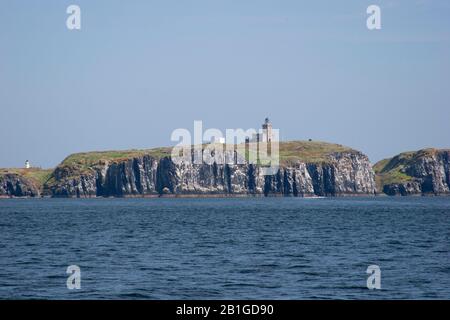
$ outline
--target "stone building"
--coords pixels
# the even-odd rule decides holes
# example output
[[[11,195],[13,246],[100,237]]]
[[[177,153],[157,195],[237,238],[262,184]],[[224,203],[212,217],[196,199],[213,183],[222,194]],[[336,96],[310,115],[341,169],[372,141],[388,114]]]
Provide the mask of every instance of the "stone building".
[[[246,139],[246,142],[265,142],[269,143],[272,142],[273,136],[272,129],[272,125],[269,119],[270,118],[265,118],[265,120],[263,124],[262,125],[262,129],[260,129],[258,133],[254,134],[251,138]]]

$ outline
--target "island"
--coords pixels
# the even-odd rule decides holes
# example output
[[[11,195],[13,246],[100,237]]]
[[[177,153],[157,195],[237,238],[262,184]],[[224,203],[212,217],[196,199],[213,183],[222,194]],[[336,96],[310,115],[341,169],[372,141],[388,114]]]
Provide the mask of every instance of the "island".
[[[234,197],[257,196],[312,197],[396,195],[450,195],[450,150],[428,149],[403,153],[381,161],[372,166],[367,156],[361,152],[339,144],[316,141],[288,141],[279,143],[280,159],[280,167],[274,175],[264,175],[259,165],[247,163],[241,164],[211,164],[175,163],[170,156],[172,148],[166,147],[142,150],[109,151],[78,153],[70,155],[55,168],[46,170],[34,168],[10,169],[0,169],[0,197],[53,197],[76,198],[111,197]]]

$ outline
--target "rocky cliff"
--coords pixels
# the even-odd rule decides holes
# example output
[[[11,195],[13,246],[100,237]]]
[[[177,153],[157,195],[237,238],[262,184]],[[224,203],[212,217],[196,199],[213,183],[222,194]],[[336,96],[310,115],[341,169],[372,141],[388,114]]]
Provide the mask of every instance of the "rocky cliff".
[[[402,153],[392,158],[383,160],[379,162],[374,166],[377,176],[376,178],[379,190],[389,195],[441,195],[450,194],[450,150],[429,149],[425,149],[415,152],[410,152]]]
[[[374,173],[367,157],[360,152],[338,145],[319,142],[296,141],[280,143],[281,166],[276,174],[269,176],[264,176],[259,166],[246,163],[241,165],[235,164],[209,164],[174,163],[170,156],[170,149],[164,148],[140,151],[86,153],[69,156],[57,167],[45,185],[44,191],[55,197],[92,197],[155,196],[168,195],[177,196],[200,195],[231,195],[331,196],[364,194],[371,195],[376,193]]]
[[[48,178],[50,174],[50,170],[44,170],[33,168],[28,169],[0,169],[0,197],[37,197],[41,195],[43,191],[42,187],[44,183]]]

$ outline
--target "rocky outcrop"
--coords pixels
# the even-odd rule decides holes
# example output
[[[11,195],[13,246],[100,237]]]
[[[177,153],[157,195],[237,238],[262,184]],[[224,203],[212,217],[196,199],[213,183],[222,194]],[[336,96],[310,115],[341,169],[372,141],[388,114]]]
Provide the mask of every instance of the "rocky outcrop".
[[[392,196],[401,195],[401,196],[416,195],[422,194],[422,190],[420,182],[414,181],[409,181],[411,182],[407,182],[393,183],[384,185],[382,189],[385,194]]]
[[[44,187],[55,197],[90,197],[101,196],[106,197],[113,196],[117,197],[139,195],[159,195],[157,183],[164,183],[163,180],[173,180],[168,176],[162,175],[160,171],[165,168],[165,163],[148,156],[141,157],[133,158],[118,162],[101,162],[90,167],[83,171],[76,167],[66,166],[58,166],[55,170],[49,183]],[[157,175],[161,175],[159,180]]]
[[[402,153],[390,159],[386,159],[375,165],[377,175],[377,179],[383,192],[389,195],[400,195],[404,196],[411,195],[443,195],[450,194],[450,150],[426,149],[415,152]]]
[[[373,195],[380,191],[388,195],[450,195],[450,150],[427,149],[414,152],[403,153],[389,159],[382,160],[374,166],[375,174],[367,157],[360,152],[338,145],[319,143],[294,141],[279,144],[282,155],[280,168],[272,175],[265,175],[259,166],[246,163],[242,164],[193,164],[189,162],[174,163],[170,156],[170,151],[163,148],[140,150],[76,154],[69,157],[53,171],[33,169],[0,169],[0,197],[35,197],[45,195],[56,197],[112,197],[155,196],[245,196],[286,196],[301,197],[320,196]]]
[[[334,196],[345,195],[368,194],[375,194],[376,191],[373,172],[367,157],[360,153],[353,153],[349,152],[330,155],[330,161],[326,163],[302,163],[300,162],[293,166],[285,167],[280,168],[277,174],[265,177],[264,195],[274,194],[298,196]]]
[[[38,186],[31,180],[18,173],[0,173],[0,197],[36,197],[40,196],[40,192]]]
[[[75,165],[62,164],[56,168],[46,188],[55,197],[91,197],[158,196],[166,195],[179,196],[197,195],[201,196],[212,195],[262,195],[269,196],[273,195],[286,196],[332,196],[365,194],[372,195],[376,192],[374,176],[371,166],[367,157],[359,152],[353,150],[345,152],[330,153],[325,161],[312,163],[297,161],[282,165],[275,175],[265,176],[259,166],[250,164],[193,164],[188,162],[174,163],[170,156],[156,157],[149,155],[138,156],[127,159],[102,161],[81,169]]]

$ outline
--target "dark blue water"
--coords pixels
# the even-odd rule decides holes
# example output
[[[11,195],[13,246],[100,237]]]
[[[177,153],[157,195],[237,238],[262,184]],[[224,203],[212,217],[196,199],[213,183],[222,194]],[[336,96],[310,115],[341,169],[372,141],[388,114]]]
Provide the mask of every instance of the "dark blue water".
[[[450,299],[450,198],[347,198],[343,199],[249,198],[245,199],[122,199],[62,200],[52,199],[20,200],[0,200],[0,298],[97,299],[329,299]],[[66,267],[74,264],[81,268],[81,290],[68,290],[66,286]],[[381,290],[368,290],[366,269],[371,263],[381,267]]]

